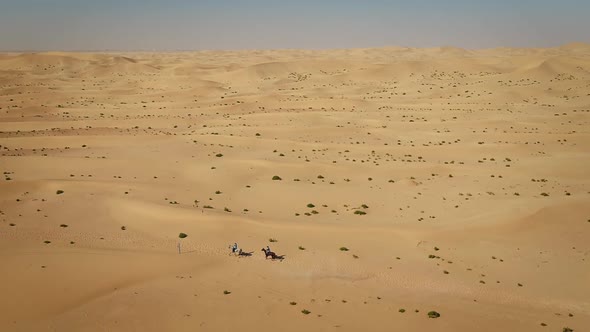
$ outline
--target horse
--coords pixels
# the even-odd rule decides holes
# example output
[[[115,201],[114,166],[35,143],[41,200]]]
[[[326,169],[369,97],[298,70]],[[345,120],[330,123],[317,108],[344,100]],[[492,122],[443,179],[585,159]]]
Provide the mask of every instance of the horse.
[[[253,252],[246,252],[241,249],[242,248],[238,248],[234,252],[233,245],[229,245],[228,247],[230,250],[230,254],[229,252],[230,257],[232,255],[240,257],[248,257],[252,256]]]
[[[230,249],[230,254],[229,252],[230,257],[232,255],[239,256],[241,251],[243,250],[238,247],[234,249],[232,244],[227,247]]]
[[[269,257],[273,260],[279,259],[277,260],[282,260],[284,259],[284,255],[280,255],[280,256],[275,253],[271,251],[266,249],[267,248],[262,248],[261,251],[263,251],[265,254],[265,259],[268,259]]]

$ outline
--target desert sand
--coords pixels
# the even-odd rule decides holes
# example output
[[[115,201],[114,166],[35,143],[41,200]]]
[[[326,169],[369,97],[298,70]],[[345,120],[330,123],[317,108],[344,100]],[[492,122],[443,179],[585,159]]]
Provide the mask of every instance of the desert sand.
[[[314,51],[298,50],[179,52],[175,53],[0,53],[0,248],[0,331],[480,331],[590,331],[590,44],[570,44],[546,49],[386,48]],[[252,257],[230,256],[228,246],[236,242]],[[285,260],[266,260],[261,248],[268,245]],[[441,317],[429,318],[431,310]]]

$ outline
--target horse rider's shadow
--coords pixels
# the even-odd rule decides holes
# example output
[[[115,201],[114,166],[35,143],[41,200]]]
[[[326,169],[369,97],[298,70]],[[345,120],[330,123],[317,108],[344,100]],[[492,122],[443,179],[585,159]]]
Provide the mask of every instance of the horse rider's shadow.
[[[251,252],[246,252],[242,251],[238,253],[238,256],[243,257],[249,257],[253,255],[253,251]]]

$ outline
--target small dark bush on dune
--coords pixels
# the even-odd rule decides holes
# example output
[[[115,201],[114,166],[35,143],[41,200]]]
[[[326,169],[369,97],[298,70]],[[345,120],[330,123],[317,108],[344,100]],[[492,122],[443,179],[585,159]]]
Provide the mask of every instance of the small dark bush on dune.
[[[430,311],[429,313],[428,311],[428,317],[431,318],[436,318],[440,317],[440,314],[438,312],[434,311]]]

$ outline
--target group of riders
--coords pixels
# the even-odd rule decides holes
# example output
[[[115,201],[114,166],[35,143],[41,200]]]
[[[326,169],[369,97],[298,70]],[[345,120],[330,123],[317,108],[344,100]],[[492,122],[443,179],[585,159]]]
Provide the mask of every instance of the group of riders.
[[[230,246],[231,252],[231,254],[239,256],[251,256],[251,253],[247,253],[245,252],[240,248],[239,247],[237,243],[234,243],[234,244]],[[266,258],[277,259],[283,259],[283,256],[279,256],[274,253],[269,246],[265,246],[267,247],[260,250],[263,251],[265,255]]]

